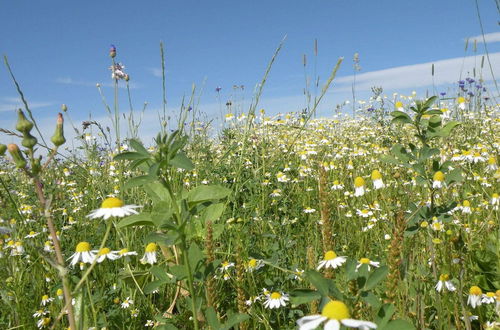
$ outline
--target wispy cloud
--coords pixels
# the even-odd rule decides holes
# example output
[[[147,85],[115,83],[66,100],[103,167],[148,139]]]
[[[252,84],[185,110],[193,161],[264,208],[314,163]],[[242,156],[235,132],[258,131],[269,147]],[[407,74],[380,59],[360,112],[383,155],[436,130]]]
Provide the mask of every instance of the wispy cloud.
[[[158,77],[162,77],[162,69],[160,68],[149,68],[147,69],[153,76]]]
[[[98,83],[100,86],[107,87],[114,87],[114,84],[109,82],[105,83],[101,83],[79,80],[77,80],[70,77],[58,77],[55,81],[56,83],[68,85],[82,86],[89,87],[96,87]],[[140,88],[140,85],[134,82],[130,81],[129,84],[129,88],[131,89],[135,89]],[[126,84],[119,82],[118,87],[121,88],[126,88]]]
[[[441,85],[455,83],[462,77],[472,74],[473,68],[476,68],[476,73],[480,72],[481,55],[476,56],[462,57],[397,67],[387,69],[368,72],[356,75],[356,90],[361,91],[366,90],[370,90],[372,86],[381,86],[386,90],[395,90],[409,88],[416,88],[434,85]],[[341,85],[335,90],[340,91],[349,91],[354,78],[352,75],[336,79],[334,83]],[[495,77],[500,77],[500,52],[489,54],[489,56]],[[490,71],[485,68],[482,73],[484,81],[489,81],[493,79],[491,76]],[[434,63],[434,83],[431,71]]]
[[[19,108],[24,108],[24,104],[22,102],[20,98],[14,97],[2,97],[4,98],[0,98],[0,112],[14,111],[15,110]],[[57,103],[52,101],[50,102],[40,101],[36,101],[32,102],[28,100],[28,104],[30,109],[34,110],[35,109],[51,106],[55,104]]]
[[[494,33],[489,33],[484,35],[484,40],[483,39],[483,35],[479,35],[467,38],[470,40],[468,41],[475,41],[478,43],[482,43],[485,41],[487,43],[491,43],[500,42],[500,32],[496,32]]]

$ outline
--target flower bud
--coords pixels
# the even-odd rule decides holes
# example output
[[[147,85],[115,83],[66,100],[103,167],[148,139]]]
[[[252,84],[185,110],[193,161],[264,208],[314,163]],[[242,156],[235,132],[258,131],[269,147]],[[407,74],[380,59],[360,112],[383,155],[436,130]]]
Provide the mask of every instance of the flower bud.
[[[36,144],[37,143],[37,139],[28,132],[25,132],[23,136],[22,142],[21,142],[23,146],[29,149],[32,149]]]
[[[22,168],[26,167],[27,163],[19,148],[16,144],[8,144],[7,148],[17,168]]]
[[[64,136],[63,125],[64,121],[62,113],[59,113],[58,116],[56,125],[56,129],[54,134],[51,138],[52,143],[57,147],[58,147],[66,142],[66,140]]]
[[[28,120],[25,116],[23,111],[20,109],[18,109],[18,120],[16,126],[16,130],[20,131],[22,133],[29,133],[33,127],[33,123]]]
[[[66,104],[62,104],[61,109],[63,112],[67,112],[68,108]]]
[[[111,45],[110,48],[109,55],[111,58],[115,58],[116,54],[116,47],[113,45]]]
[[[5,155],[6,149],[7,151],[7,146],[3,144],[0,144],[0,156],[1,156]]]

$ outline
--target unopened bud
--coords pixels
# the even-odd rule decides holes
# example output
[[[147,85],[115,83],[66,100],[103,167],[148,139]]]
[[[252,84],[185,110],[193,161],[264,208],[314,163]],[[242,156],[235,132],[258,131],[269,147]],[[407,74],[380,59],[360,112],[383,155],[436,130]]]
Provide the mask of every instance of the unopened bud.
[[[124,80],[128,82],[130,80],[130,76],[127,74],[125,74]]]
[[[115,58],[116,54],[116,47],[113,45],[111,45],[110,48],[109,55],[111,58]]]
[[[5,155],[6,149],[7,151],[7,146],[3,144],[0,144],[0,156],[1,156]]]
[[[16,144],[8,144],[7,149],[11,155],[12,158],[17,168],[22,168],[26,167],[27,163],[19,148]]]
[[[17,130],[24,134],[25,133],[29,133],[33,127],[33,123],[28,120],[25,116],[23,111],[20,109],[18,109],[18,120],[16,126],[16,130]]]
[[[58,116],[56,125],[56,129],[54,134],[51,138],[52,143],[57,147],[58,147],[66,142],[66,140],[64,136],[63,125],[64,121],[62,113],[59,113]]]
[[[25,134],[24,132],[23,138],[21,144],[25,147],[29,149],[31,149],[36,145],[37,141],[37,139],[28,132],[26,132]]]
[[[66,104],[62,104],[61,109],[63,112],[67,112],[68,108]]]

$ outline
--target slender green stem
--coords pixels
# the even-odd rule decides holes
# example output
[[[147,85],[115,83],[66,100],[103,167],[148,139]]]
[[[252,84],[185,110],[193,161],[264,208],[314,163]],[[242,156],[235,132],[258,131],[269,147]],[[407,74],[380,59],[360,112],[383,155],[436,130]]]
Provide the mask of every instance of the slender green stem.
[[[184,262],[188,275],[187,279],[188,281],[188,286],[191,296],[191,304],[192,314],[194,325],[194,329],[197,330],[199,329],[198,321],[197,317],[196,298],[196,291],[195,293],[194,288],[193,281],[194,283],[191,267],[189,261],[188,250],[186,245],[185,236],[182,241],[182,251]]]

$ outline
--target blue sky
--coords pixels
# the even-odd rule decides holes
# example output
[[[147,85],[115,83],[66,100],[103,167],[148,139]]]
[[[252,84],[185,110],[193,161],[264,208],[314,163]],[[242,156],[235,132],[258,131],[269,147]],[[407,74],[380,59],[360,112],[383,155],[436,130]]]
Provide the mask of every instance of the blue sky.
[[[484,45],[479,43],[475,54],[471,47],[464,52],[465,39],[481,34],[474,0],[443,0],[399,1],[388,0],[234,1],[35,1],[20,0],[0,2],[0,54],[8,56],[12,68],[34,112],[41,120],[54,118],[62,103],[68,104],[74,122],[88,118],[90,112],[97,119],[106,115],[95,84],[100,83],[109,102],[114,98],[109,68],[111,63],[108,53],[110,43],[116,45],[118,51],[117,60],[123,63],[131,77],[133,107],[139,110],[146,101],[150,118],[155,118],[162,99],[159,42],[165,43],[168,110],[175,113],[184,95],[190,96],[192,83],[204,88],[199,108],[210,116],[219,114],[216,87],[220,85],[222,103],[232,98],[244,107],[249,105],[255,85],[259,82],[276,47],[286,34],[287,39],[273,67],[262,96],[262,105],[268,112],[295,111],[303,107],[304,69],[302,63],[303,53],[308,57],[308,75],[313,76],[316,71],[323,83],[340,56],[345,58],[336,80],[321,109],[323,115],[329,115],[335,103],[349,98],[353,72],[352,58],[354,53],[359,52],[361,69],[357,74],[359,97],[367,97],[372,85],[383,86],[387,93],[429,89],[431,63],[436,63],[435,82],[441,90],[479,63],[484,52]],[[480,9],[488,48],[496,76],[500,76],[500,30],[498,24],[499,13],[494,0],[480,0]],[[0,68],[0,127],[8,128],[15,119],[15,108],[22,104],[3,64]],[[121,110],[128,110],[124,89],[120,89]],[[314,39],[318,40],[318,58],[314,61]],[[244,91],[233,91],[234,84],[246,86]],[[461,71],[464,56],[470,57]]]

